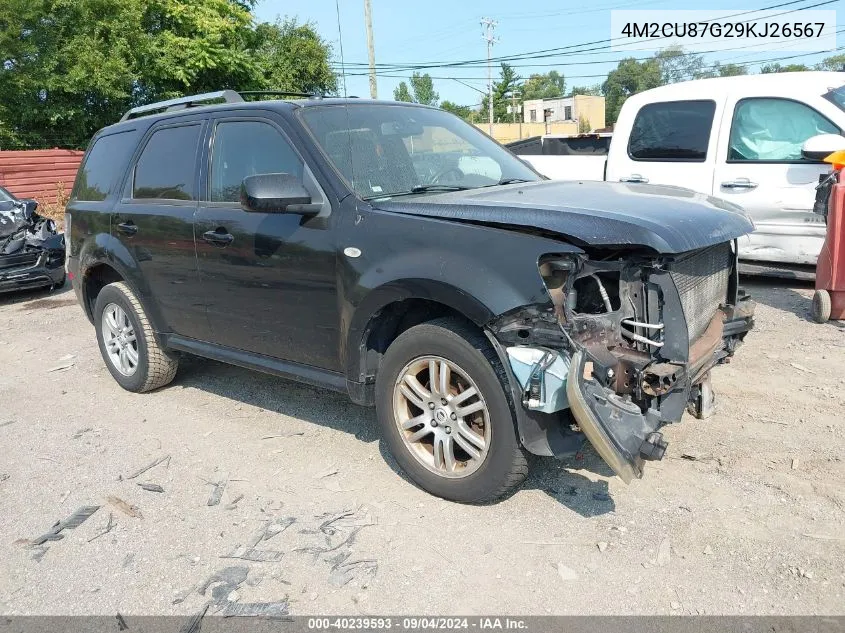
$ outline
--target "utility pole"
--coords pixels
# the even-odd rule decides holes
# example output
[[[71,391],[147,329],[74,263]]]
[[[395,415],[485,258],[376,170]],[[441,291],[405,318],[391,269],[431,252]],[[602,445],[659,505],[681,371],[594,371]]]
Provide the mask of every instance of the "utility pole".
[[[489,103],[488,107],[489,129],[489,133],[492,137],[493,131],[493,89],[492,76],[491,55],[492,47],[498,40],[493,36],[493,32],[497,24],[497,22],[489,18],[482,18],[480,22],[484,30],[483,37],[487,43],[487,61],[488,83],[488,91]]]
[[[512,107],[511,105],[513,117],[513,122],[516,122],[517,107],[516,104],[517,91],[512,89],[511,94]],[[522,123],[523,121],[522,110],[520,106],[519,113],[519,138],[521,141],[522,135]]]
[[[374,40],[373,37],[371,0],[364,0],[365,19],[369,64],[369,75],[370,95],[372,99],[377,99],[377,85],[375,65]]]

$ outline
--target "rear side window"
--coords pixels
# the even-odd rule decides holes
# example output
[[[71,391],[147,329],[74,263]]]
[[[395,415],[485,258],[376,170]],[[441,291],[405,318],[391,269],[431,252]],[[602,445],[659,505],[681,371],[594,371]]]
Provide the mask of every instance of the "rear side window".
[[[132,130],[99,137],[90,149],[83,165],[78,173],[72,194],[71,199],[83,201],[104,201],[116,184],[117,180],[125,168],[126,161],[135,146],[136,136]]]
[[[185,126],[162,128],[153,133],[143,150],[136,164],[133,185],[133,199],[196,200],[196,152],[201,129],[200,123]]]
[[[715,109],[715,102],[708,100],[653,103],[642,107],[637,114],[629,140],[628,151],[630,157],[635,160],[650,161],[680,161],[703,162],[706,158]]]
[[[737,104],[732,122],[727,161],[734,162],[748,161],[763,162],[787,162],[802,161],[801,147],[806,140],[813,136],[821,134],[840,134],[839,128],[814,109],[802,103],[783,98],[749,98],[741,101]]]

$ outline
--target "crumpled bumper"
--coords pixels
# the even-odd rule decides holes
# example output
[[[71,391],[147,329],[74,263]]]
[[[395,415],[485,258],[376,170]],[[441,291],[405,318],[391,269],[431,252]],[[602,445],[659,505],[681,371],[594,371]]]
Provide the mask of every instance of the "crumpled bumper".
[[[63,254],[41,251],[34,262],[17,255],[6,255],[0,256],[0,293],[57,285],[63,282],[65,273],[63,265]]]

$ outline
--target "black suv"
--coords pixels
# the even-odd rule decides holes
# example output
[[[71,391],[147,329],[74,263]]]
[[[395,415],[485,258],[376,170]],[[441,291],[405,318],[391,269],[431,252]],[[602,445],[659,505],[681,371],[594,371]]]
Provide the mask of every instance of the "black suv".
[[[587,438],[624,482],[642,475],[644,460],[662,458],[666,446],[658,427],[680,419],[685,409],[702,418],[713,411],[710,368],[728,359],[752,325],[754,304],[738,287],[735,241],[754,227],[738,207],[682,188],[622,183],[550,182],[470,124],[439,109],[404,103],[333,99],[246,101],[235,92],[223,91],[136,108],[92,139],[67,208],[68,268],[78,300],[94,326],[106,367],[123,388],[140,393],[164,386],[175,377],[180,352],[215,359],[344,392],[358,405],[375,405],[384,440],[405,472],[424,489],[448,499],[474,503],[499,497],[526,478],[528,454],[570,456]]]

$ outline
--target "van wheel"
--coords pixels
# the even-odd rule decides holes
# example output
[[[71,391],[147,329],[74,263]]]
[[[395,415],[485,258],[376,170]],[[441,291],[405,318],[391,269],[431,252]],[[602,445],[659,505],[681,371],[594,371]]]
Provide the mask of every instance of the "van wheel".
[[[812,312],[814,320],[819,323],[826,323],[830,318],[832,308],[831,297],[828,291],[821,289],[823,290],[816,290],[813,297],[812,306]]]
[[[108,370],[121,387],[131,392],[146,392],[163,386],[173,381],[178,367],[178,360],[169,355],[158,345],[144,310],[134,292],[123,282],[115,282],[104,287],[97,296],[94,311],[94,320],[98,344]]]
[[[410,328],[399,336],[386,351],[376,379],[376,403],[379,422],[387,445],[402,469],[420,487],[439,497],[463,503],[482,503],[501,497],[522,483],[528,474],[527,458],[517,438],[513,413],[505,387],[506,375],[495,351],[481,332],[457,318],[442,318]]]

